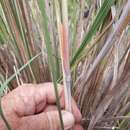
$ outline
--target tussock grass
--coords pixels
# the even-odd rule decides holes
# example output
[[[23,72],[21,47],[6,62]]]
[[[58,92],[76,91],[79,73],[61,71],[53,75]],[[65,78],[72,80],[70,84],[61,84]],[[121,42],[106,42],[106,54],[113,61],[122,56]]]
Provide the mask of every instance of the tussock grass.
[[[128,123],[130,107],[130,61],[130,30],[129,26],[130,20],[130,0],[84,0],[80,1],[74,0],[67,1],[65,0],[61,1],[55,0],[39,0],[38,2],[34,0],[26,1],[28,0],[1,0],[0,3],[0,81],[1,85],[0,90],[1,96],[15,88],[20,84],[27,83],[39,83],[49,81],[53,81],[55,88],[56,96],[57,94],[57,82],[59,81],[64,83],[66,90],[66,104],[69,104],[69,98],[72,94],[76,101],[82,113],[83,117],[82,122],[85,130],[97,130],[106,129],[124,130],[128,129]],[[57,95],[57,103],[61,120],[61,123],[63,127],[59,101]],[[71,87],[72,93],[69,91]]]

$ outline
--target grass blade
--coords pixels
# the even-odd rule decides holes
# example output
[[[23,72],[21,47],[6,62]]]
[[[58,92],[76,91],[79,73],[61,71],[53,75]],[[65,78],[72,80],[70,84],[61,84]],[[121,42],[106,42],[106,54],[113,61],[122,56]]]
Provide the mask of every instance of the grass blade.
[[[46,46],[47,52],[48,60],[50,71],[52,75],[52,78],[54,86],[56,98],[57,99],[56,102],[58,109],[60,119],[61,125],[62,130],[64,130],[64,126],[61,112],[59,99],[58,95],[56,79],[55,70],[53,66],[54,65],[52,51],[52,47],[50,37],[48,30],[48,23],[47,25],[48,18],[46,14],[45,5],[45,1],[43,0],[39,0],[38,3],[39,7],[41,11],[42,16],[43,32]]]
[[[115,0],[104,0],[104,4],[103,2],[102,6],[99,11],[90,29],[88,33],[85,37],[82,43],[79,48],[76,52],[74,56],[71,61],[71,67],[73,66],[81,55],[81,54],[85,48],[87,44],[91,41],[92,38],[95,34],[99,28],[102,24],[107,15],[111,8],[111,7],[113,4]]]
[[[68,26],[68,10],[67,5],[68,7],[67,0],[62,0],[62,16],[63,18],[62,23],[63,21],[62,25],[62,29],[61,34],[62,34],[62,38],[61,38],[62,40],[60,44],[61,52],[62,67],[63,73],[64,84],[65,98],[65,102],[66,110],[70,111],[71,113],[71,76],[69,59],[69,41]]]

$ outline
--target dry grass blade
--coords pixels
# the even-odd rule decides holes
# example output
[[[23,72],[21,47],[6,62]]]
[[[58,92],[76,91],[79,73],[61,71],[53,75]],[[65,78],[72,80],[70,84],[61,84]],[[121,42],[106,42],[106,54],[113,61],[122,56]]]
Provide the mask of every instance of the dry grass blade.
[[[67,1],[62,1],[62,6],[64,7],[62,11],[63,15],[63,22],[61,22],[61,19],[60,8],[59,4],[57,0],[55,0],[55,6],[56,14],[57,22],[58,32],[60,47],[61,60],[62,64],[63,79],[64,83],[65,99],[65,104],[66,110],[71,111],[71,76],[69,62],[69,45],[68,28],[68,23],[67,6]]]
[[[128,24],[130,20],[130,7],[129,9],[130,5],[130,1],[129,0],[127,4],[126,5],[126,6],[123,11],[123,14],[122,14],[120,19],[115,26],[114,32],[111,34],[107,40],[107,41],[99,54],[91,67],[91,68],[86,77],[86,79],[87,81],[90,77],[92,73],[95,69],[96,67],[104,57],[107,53],[115,41],[118,40],[118,39],[121,35],[123,31],[126,27]]]
[[[70,111],[71,113],[71,76],[69,58],[69,36],[68,31],[69,33],[68,26],[68,10],[67,5],[68,7],[67,0],[62,0],[62,10],[63,22],[61,28],[61,34],[62,38],[60,39],[62,39],[61,43],[60,47],[61,45],[61,54],[62,66],[63,74],[64,84],[65,98],[65,102],[66,110]]]
[[[118,39],[121,35],[123,31],[126,27],[128,24],[130,20],[130,0],[128,0],[128,1],[119,20],[115,26],[114,32],[110,36],[107,41],[105,45],[97,57],[92,66],[89,72],[88,71],[87,79],[89,79],[89,78],[96,67],[100,62],[105,55],[106,55],[108,51],[116,40],[118,40]],[[100,105],[97,110],[93,116],[88,128],[88,130],[92,130],[94,127],[97,121],[102,115],[108,107],[110,104],[113,98],[113,96],[110,91],[110,95],[106,97]]]

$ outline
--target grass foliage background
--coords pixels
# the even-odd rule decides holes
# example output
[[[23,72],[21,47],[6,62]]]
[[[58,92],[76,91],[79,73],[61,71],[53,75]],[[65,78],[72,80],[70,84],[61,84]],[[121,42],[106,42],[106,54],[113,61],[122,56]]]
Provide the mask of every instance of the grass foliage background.
[[[68,23],[64,23],[68,27],[69,35],[68,39],[69,43],[69,53],[72,82],[72,94],[76,101],[82,113],[83,117],[82,122],[85,130],[99,130],[103,129],[128,130],[129,126],[130,98],[130,42],[130,30],[129,26],[130,20],[130,0],[68,0],[67,7],[68,5],[68,12],[66,15],[62,10],[64,7],[62,1],[56,0],[1,0],[0,3],[0,85],[1,83],[0,91],[1,97],[6,93],[7,93],[18,86],[24,83],[37,83],[53,81],[55,88],[59,113],[61,116],[60,106],[57,94],[57,83],[63,83],[62,76],[65,76],[62,72],[61,62],[63,58],[60,52],[61,51],[60,44],[60,39],[63,35],[59,32],[61,26],[59,21],[63,22],[64,17],[68,15]],[[62,126],[63,126],[62,117],[60,116]],[[64,62],[68,62],[66,57]]]

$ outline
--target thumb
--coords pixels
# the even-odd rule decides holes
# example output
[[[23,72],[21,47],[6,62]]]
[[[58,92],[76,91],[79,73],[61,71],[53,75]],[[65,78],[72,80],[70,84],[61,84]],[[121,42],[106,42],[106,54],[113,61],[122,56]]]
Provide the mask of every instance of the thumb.
[[[46,130],[60,130],[61,128],[61,127],[58,111],[51,111],[49,112],[43,113],[36,115],[25,117],[22,118],[22,130],[43,130],[41,129]],[[66,111],[62,111],[62,116],[64,127],[65,130],[68,130],[66,129],[72,128],[72,127],[74,124],[74,115],[73,117],[72,113]]]

